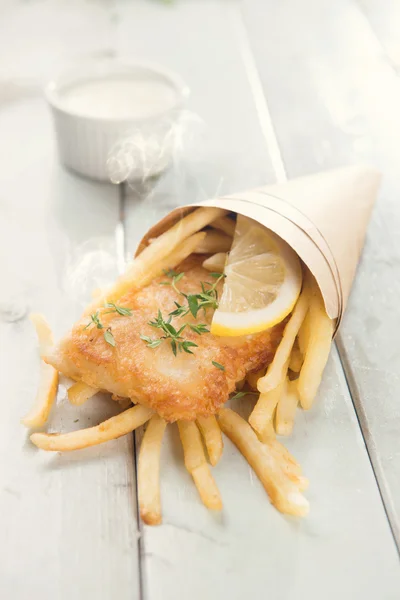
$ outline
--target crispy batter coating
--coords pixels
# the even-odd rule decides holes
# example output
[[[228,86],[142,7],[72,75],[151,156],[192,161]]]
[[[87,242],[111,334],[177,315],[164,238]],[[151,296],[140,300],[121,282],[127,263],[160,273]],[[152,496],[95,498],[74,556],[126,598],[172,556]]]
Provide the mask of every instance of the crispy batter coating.
[[[253,335],[226,338],[214,336],[209,333],[198,335],[187,327],[181,335],[199,346],[190,354],[179,352],[175,358],[168,340],[164,340],[156,349],[149,348],[139,336],[144,335],[156,339],[162,335],[161,331],[147,324],[156,317],[160,308],[165,319],[176,307],[174,301],[184,304],[184,297],[176,292],[170,285],[159,285],[165,281],[172,281],[166,277],[160,277],[138,292],[128,293],[115,304],[132,309],[132,316],[122,316],[114,312],[105,315],[106,309],[102,309],[99,314],[103,329],[98,329],[93,325],[85,329],[90,318],[83,317],[45,360],[67,376],[120,397],[130,398],[152,408],[168,421],[180,419],[194,420],[199,415],[206,416],[213,414],[226,402],[236,383],[249,371],[257,370],[272,360],[283,331],[283,323],[267,331]],[[200,266],[205,257],[190,257],[177,270],[186,273],[176,286],[186,294],[200,293],[200,281],[214,283],[210,273]],[[212,310],[208,309],[205,316],[202,310],[196,320],[191,316],[175,317],[171,323],[178,329],[184,322],[211,323]],[[115,348],[104,340],[104,330],[109,327],[115,340]],[[213,361],[225,366],[223,371],[213,365]]]

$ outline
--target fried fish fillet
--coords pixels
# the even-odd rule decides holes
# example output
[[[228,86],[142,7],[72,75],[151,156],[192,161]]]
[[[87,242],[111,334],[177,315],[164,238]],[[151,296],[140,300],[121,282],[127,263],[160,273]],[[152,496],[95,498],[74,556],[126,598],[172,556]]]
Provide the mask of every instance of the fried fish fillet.
[[[174,356],[169,339],[164,340],[155,348],[150,348],[140,336],[147,336],[155,340],[163,335],[162,331],[148,324],[157,317],[159,309],[165,319],[177,308],[175,303],[184,304],[186,298],[181,294],[197,294],[201,292],[201,282],[214,282],[209,272],[202,268],[201,263],[205,258],[191,256],[176,270],[185,274],[177,284],[178,292],[170,285],[161,285],[166,281],[170,284],[171,280],[165,276],[154,280],[151,284],[139,291],[129,292],[117,301],[116,305],[131,309],[131,317],[101,309],[98,314],[102,328],[97,328],[95,324],[88,325],[90,318],[86,316],[76,323],[70,333],[44,359],[66,376],[121,397],[129,398],[151,408],[168,421],[182,419],[189,420],[213,414],[226,402],[236,383],[244,377],[247,372],[257,370],[271,361],[282,336],[284,323],[262,333],[232,338],[217,337],[207,333],[199,334],[186,327],[182,334],[183,338],[198,345],[191,348],[193,355],[182,351]],[[178,330],[185,322],[211,324],[213,310],[207,309],[206,314],[201,310],[195,319],[190,315],[172,318],[172,325]],[[106,342],[104,334],[108,328],[115,341],[115,347]],[[222,281],[218,287],[222,290]]]

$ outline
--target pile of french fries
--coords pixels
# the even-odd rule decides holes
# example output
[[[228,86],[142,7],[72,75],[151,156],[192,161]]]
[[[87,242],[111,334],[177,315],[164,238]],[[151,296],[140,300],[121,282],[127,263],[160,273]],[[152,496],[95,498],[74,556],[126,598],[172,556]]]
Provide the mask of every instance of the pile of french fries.
[[[248,421],[261,440],[265,441],[276,433],[283,436],[292,434],[297,405],[306,410],[310,409],[316,396],[328,358],[331,346],[333,333],[333,321],[327,316],[321,294],[311,274],[307,271],[304,276],[303,289],[286,325],[282,339],[273,360],[264,373],[247,375],[248,382],[251,388],[255,388],[261,393]]]
[[[329,354],[333,333],[333,322],[326,314],[322,297],[312,275],[304,268],[303,289],[285,327],[282,339],[271,364],[257,372],[249,373],[244,381],[238,382],[237,389],[258,391],[259,395],[248,422],[229,408],[222,408],[216,416],[199,417],[196,422],[177,421],[186,468],[192,477],[204,506],[216,511],[222,509],[222,500],[210,468],[218,463],[223,453],[222,431],[234,443],[257,474],[273,505],[283,513],[302,516],[308,512],[309,505],[302,493],[307,486],[307,479],[302,476],[301,467],[288,451],[276,438],[276,434],[286,436],[292,434],[297,408],[310,409],[315,398]],[[114,302],[130,289],[140,289],[162,274],[164,269],[176,267],[192,253],[208,255],[202,266],[211,271],[223,271],[235,228],[235,222],[226,215],[226,211],[216,208],[199,208],[179,221],[147,246],[111,288],[97,295],[84,314],[89,314],[107,302]],[[71,451],[102,443],[130,433],[147,422],[139,454],[138,465],[138,483],[140,514],[145,523],[158,524],[162,521],[160,486],[160,457],[163,438],[167,423],[150,409],[129,399],[128,408],[119,414],[94,427],[63,434],[32,433],[31,440],[39,448],[51,451]],[[45,425],[57,394],[58,372],[42,360],[39,388],[34,406],[22,421],[27,427],[36,428]],[[37,314],[31,316],[38,335],[40,351],[43,356],[53,343],[51,330],[42,316]],[[69,401],[75,405],[81,405],[99,391],[78,380],[68,390]]]

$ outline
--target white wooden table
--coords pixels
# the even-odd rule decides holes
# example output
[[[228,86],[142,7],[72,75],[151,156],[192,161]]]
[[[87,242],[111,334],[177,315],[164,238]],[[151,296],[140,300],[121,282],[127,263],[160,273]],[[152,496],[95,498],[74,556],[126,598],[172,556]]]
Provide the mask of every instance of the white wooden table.
[[[1,391],[0,452],[0,593],[1,599],[148,600],[259,599],[394,600],[400,597],[400,570],[396,544],[400,547],[400,353],[398,349],[400,314],[398,307],[400,248],[399,162],[400,116],[399,44],[400,10],[396,0],[283,0],[180,0],[168,5],[149,0],[98,2],[40,0],[32,3],[4,1],[0,6],[0,362]],[[25,313],[33,309],[46,313],[57,334],[66,330],[93,289],[114,276],[126,256],[132,253],[145,228],[176,205],[220,192],[236,191],[321,169],[355,162],[371,162],[384,172],[384,184],[373,217],[350,304],[315,407],[301,415],[288,446],[300,460],[310,481],[311,516],[301,522],[283,517],[271,507],[260,484],[236,449],[227,441],[224,456],[214,472],[226,506],[219,518],[205,511],[183,466],[175,428],[169,428],[162,455],[163,526],[146,528],[137,519],[134,440],[131,436],[71,455],[47,455],[33,449],[19,420],[31,403],[37,378],[36,340]],[[47,79],[70,60],[123,54],[155,61],[178,71],[192,89],[189,109],[204,120],[202,148],[208,151],[185,155],[179,172],[166,174],[147,195],[127,185],[121,188],[89,182],[63,170],[57,162],[50,119],[40,90]],[[98,422],[114,411],[107,398],[94,398],[78,410],[68,405],[62,384],[50,429],[69,430]],[[243,399],[237,408],[245,414],[249,407]]]

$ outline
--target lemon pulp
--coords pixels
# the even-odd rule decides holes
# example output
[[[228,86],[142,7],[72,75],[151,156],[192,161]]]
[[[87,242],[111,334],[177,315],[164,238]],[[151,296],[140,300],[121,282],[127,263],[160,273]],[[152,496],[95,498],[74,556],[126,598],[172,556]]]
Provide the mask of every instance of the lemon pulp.
[[[226,264],[224,285],[218,308],[214,314],[210,333],[222,336],[237,336],[259,332],[267,329],[282,321],[292,310],[300,293],[302,281],[301,265],[297,254],[278,236],[252,219],[238,215],[236,228],[230,253]]]

